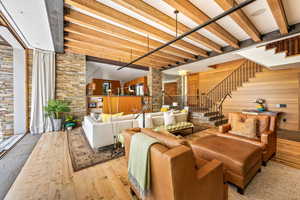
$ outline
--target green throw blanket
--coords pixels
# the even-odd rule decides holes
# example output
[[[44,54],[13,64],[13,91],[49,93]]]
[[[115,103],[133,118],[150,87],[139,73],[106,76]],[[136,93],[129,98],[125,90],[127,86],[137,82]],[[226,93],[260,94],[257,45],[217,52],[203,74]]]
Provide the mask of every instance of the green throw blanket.
[[[142,198],[148,195],[150,191],[150,148],[152,144],[158,143],[158,140],[147,135],[142,133],[137,133],[132,136],[131,141],[129,157],[128,170],[128,175],[130,182],[134,184],[136,191],[137,189]]]

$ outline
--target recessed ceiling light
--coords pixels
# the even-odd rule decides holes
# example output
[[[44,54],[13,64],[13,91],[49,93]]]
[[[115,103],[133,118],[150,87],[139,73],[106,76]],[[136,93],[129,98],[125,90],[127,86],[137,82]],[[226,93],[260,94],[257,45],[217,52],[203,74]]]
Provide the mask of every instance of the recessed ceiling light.
[[[265,8],[260,8],[262,9],[259,9],[252,13],[251,16],[254,17],[258,16],[264,13],[266,10]]]

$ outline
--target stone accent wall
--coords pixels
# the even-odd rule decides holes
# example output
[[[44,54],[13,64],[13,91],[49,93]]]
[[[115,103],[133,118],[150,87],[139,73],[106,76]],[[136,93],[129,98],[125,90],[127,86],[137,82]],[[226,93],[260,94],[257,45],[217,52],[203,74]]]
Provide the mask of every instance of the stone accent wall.
[[[71,114],[81,118],[86,114],[86,58],[84,55],[80,55],[71,53],[65,53],[63,54],[56,54],[56,98],[59,99],[67,100],[71,102]]]
[[[148,81],[148,85],[150,96],[152,96],[152,106],[153,112],[159,111],[162,105],[162,74],[160,70],[153,68],[149,68],[148,77],[147,75]]]
[[[13,125],[14,111],[14,105],[13,82],[14,78],[13,73],[13,50],[10,46],[0,45],[0,140],[2,136],[3,133],[3,136],[8,135],[12,135],[14,131]],[[2,128],[2,132],[1,134],[1,130]]]
[[[82,119],[85,114],[86,116],[86,56],[82,55],[70,53],[65,53],[63,54],[56,54],[56,90],[55,94],[57,99],[66,100],[71,102],[71,114],[76,116]],[[33,51],[29,49],[28,54],[28,62],[27,60],[28,68],[28,118],[30,118],[31,108],[32,81],[32,57]],[[28,123],[30,123],[30,119],[28,119]]]

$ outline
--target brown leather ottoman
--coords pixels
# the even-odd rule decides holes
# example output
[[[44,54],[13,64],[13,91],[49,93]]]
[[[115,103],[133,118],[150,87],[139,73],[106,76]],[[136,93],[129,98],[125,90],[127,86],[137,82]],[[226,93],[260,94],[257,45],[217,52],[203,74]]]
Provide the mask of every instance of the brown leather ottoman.
[[[243,194],[245,188],[250,181],[256,174],[260,170],[262,159],[262,152],[260,148],[252,144],[236,140],[215,135],[211,135],[204,137],[190,143],[196,158],[200,158],[210,160],[216,159],[224,163],[225,171],[225,180],[234,184],[238,187],[238,192]]]

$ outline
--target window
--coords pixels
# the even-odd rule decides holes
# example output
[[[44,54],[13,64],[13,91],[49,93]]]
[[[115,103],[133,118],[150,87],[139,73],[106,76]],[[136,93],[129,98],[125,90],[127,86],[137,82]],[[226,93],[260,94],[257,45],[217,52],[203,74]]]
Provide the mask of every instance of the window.
[[[139,96],[143,96],[144,95],[143,84],[138,84],[140,85],[136,85],[136,95]]]
[[[108,95],[111,89],[111,82],[104,82],[103,85],[103,95]]]

